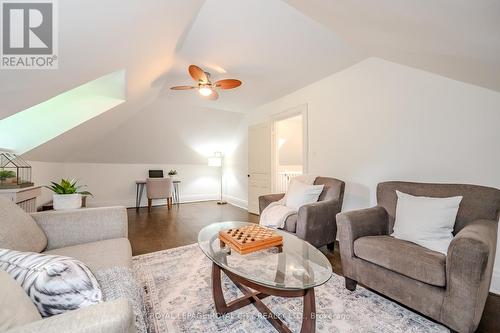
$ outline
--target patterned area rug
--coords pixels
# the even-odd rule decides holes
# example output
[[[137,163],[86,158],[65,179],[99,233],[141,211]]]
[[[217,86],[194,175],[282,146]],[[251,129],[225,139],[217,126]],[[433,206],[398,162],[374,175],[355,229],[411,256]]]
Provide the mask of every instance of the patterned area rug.
[[[211,292],[211,261],[202,253],[196,244],[134,257],[133,262],[134,270],[143,289],[147,312],[148,331],[152,333],[161,333],[202,332],[206,333],[221,332],[255,333],[266,332],[272,333],[276,332],[269,322],[251,305],[221,317],[216,317]],[[448,332],[448,329],[402,307],[364,288],[358,286],[354,293],[344,289],[343,277],[333,274],[331,279],[325,284],[315,289],[317,314],[316,325],[316,332],[385,332]],[[291,298],[269,297],[263,300],[266,305],[287,324],[293,332],[300,332],[302,309],[302,298]],[[223,285],[225,297],[227,301],[240,297],[241,293],[233,283],[225,277]]]

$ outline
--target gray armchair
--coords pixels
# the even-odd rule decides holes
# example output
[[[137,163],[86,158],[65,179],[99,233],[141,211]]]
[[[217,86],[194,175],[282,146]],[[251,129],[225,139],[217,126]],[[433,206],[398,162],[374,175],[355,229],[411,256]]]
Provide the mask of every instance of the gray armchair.
[[[496,249],[497,235],[497,224],[500,214],[500,190],[481,186],[453,184],[431,184],[400,182],[384,182],[377,186],[377,207],[341,213],[337,215],[339,234],[341,259],[347,289],[354,290],[359,282],[459,332],[474,332],[480,321],[490,286]],[[427,249],[416,244],[389,236],[393,230],[397,200],[396,190],[413,195],[420,196],[440,197],[463,196],[457,216],[454,231],[455,236],[449,247],[447,255]]]
[[[317,247],[327,245],[329,249],[333,250],[337,232],[336,218],[336,214],[340,212],[342,207],[345,184],[343,181],[334,178],[316,177],[314,185],[324,185],[324,188],[317,202],[305,205],[300,207],[297,215],[293,215],[287,218],[284,229],[289,232],[295,234],[300,238],[305,240]],[[272,202],[277,201],[284,197],[284,194],[271,194],[259,197],[259,207],[260,213]]]

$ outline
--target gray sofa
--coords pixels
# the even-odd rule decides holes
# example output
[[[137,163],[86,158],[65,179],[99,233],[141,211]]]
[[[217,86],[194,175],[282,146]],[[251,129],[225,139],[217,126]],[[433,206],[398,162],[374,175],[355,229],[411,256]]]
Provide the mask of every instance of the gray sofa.
[[[297,215],[291,215],[285,222],[284,230],[297,235],[300,238],[307,241],[314,246],[319,247],[327,245],[329,249],[333,250],[337,232],[336,214],[340,212],[342,207],[345,185],[343,181],[334,178],[320,177],[316,177],[314,185],[324,185],[324,188],[317,202],[300,207]],[[260,213],[271,203],[279,200],[283,198],[285,194],[272,194],[259,197],[259,209]]]
[[[39,252],[73,257],[85,263],[94,273],[114,267],[131,267],[132,252],[130,244],[127,238],[127,216],[126,209],[122,207],[114,207],[83,209],[68,211],[51,211],[28,214],[6,199],[0,197],[0,247],[22,251]],[[100,332],[123,333],[135,332],[135,320],[132,307],[129,301],[122,298],[116,300],[104,302],[96,305],[43,319],[39,318],[23,318],[19,313],[21,325],[12,325],[7,332],[33,332],[50,333],[73,332],[79,333],[90,332]],[[1,289],[6,288],[5,283],[0,286],[0,295],[8,295],[7,291]],[[15,296],[8,301],[12,304],[18,301]],[[3,278],[11,278],[5,274]]]
[[[500,213],[500,190],[481,186],[452,184],[432,184],[401,182],[383,182],[377,186],[377,207],[341,213],[337,215],[339,231],[341,260],[347,288],[354,291],[357,281],[459,332],[474,332],[480,321],[490,286],[496,250],[497,234],[497,224]],[[454,238],[449,247],[447,255],[432,251],[410,242],[396,239],[390,236],[393,228],[397,201],[396,190],[416,196],[442,197],[463,196],[454,227]]]

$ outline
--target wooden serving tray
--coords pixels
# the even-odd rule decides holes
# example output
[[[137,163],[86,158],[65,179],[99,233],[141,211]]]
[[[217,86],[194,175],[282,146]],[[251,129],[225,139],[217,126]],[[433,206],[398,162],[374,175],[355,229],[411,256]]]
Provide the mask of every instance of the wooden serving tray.
[[[282,236],[278,234],[272,229],[258,225],[250,225],[242,227],[219,231],[218,237],[221,243],[221,247],[226,245],[235,250],[241,254],[246,254],[276,246],[281,249],[283,242]]]

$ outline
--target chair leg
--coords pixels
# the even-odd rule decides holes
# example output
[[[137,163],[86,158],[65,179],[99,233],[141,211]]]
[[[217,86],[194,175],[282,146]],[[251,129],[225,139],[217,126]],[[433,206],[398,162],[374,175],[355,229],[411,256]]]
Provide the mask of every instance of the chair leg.
[[[333,252],[334,250],[335,241],[332,242],[327,244],[327,249]]]
[[[152,199],[149,199],[148,197],[148,212],[151,212],[152,203]]]
[[[355,291],[356,289],[357,283],[358,282],[354,280],[349,278],[345,277],[345,285],[346,289],[350,290],[351,291]]]
[[[167,199],[167,206],[168,210],[170,210],[172,206],[172,198],[170,197],[168,198]]]

